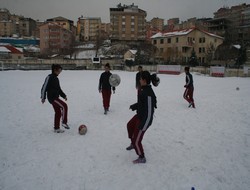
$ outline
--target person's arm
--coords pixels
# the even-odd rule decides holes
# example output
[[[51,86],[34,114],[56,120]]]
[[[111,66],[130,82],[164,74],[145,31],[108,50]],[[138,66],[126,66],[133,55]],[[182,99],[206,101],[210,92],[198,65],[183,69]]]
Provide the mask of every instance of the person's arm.
[[[41,90],[41,102],[44,103],[46,99],[46,97],[47,89],[50,77],[51,76],[47,76]]]

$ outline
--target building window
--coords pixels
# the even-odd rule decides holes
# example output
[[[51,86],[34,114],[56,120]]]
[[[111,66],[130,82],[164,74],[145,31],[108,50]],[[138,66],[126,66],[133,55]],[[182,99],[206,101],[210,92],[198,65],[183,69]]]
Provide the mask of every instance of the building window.
[[[199,53],[205,53],[205,47],[201,47],[200,49],[199,47]]]
[[[160,39],[160,44],[163,44],[164,43],[164,39]]]
[[[199,43],[205,43],[205,37],[201,37],[203,38],[199,38]]]
[[[157,44],[157,40],[153,40],[153,44]]]
[[[167,41],[169,43],[171,43],[171,38],[168,38]]]
[[[179,41],[179,38],[177,36],[176,38],[176,43],[180,42]]]

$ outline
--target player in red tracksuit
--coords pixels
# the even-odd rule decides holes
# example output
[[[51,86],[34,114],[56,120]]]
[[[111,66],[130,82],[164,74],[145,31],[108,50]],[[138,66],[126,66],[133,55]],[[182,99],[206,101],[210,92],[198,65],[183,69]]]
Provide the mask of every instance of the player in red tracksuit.
[[[58,133],[62,133],[65,131],[61,129],[60,128],[60,120],[62,116],[62,125],[65,129],[69,129],[69,127],[67,123],[67,119],[68,109],[67,104],[58,97],[60,96],[66,100],[67,100],[67,96],[66,95],[62,90],[60,86],[58,76],[61,72],[62,71],[62,67],[61,66],[57,64],[53,64],[52,67],[52,73],[46,77],[46,78],[41,90],[41,102],[44,103],[46,98],[46,93],[49,102],[53,107],[55,112],[54,125],[54,132]]]
[[[137,155],[139,156],[138,159],[137,159],[132,162],[136,164],[139,163],[146,163],[146,159],[144,154],[144,150],[141,142],[142,142],[143,137],[148,128],[151,126],[153,120],[154,110],[154,109],[158,107],[156,106],[157,102],[155,94],[150,84],[152,80],[153,85],[156,86],[159,84],[159,78],[155,75],[157,74],[150,75],[149,71],[143,71],[141,74],[140,82],[141,86],[141,91],[138,96],[138,102],[130,106],[130,110],[131,108],[133,112],[135,110],[138,112],[133,117],[127,124],[127,126],[128,136],[131,141],[131,142],[130,146],[126,148],[128,150],[135,149]]]
[[[110,71],[110,66],[108,62],[105,66],[105,72],[102,73],[99,80],[99,88],[98,88],[100,93],[102,93],[103,103],[104,110],[104,114],[107,114],[107,111],[109,111],[111,95],[111,88],[112,88],[114,94],[115,92],[115,87],[111,87],[111,86],[109,82],[109,79],[112,74]]]
[[[188,104],[189,102],[189,107],[193,106],[191,107],[195,108],[195,106],[193,96],[194,88],[193,83],[193,79],[192,75],[189,71],[189,67],[185,67],[186,78],[185,81],[186,79],[186,84],[183,86],[186,88],[183,95],[184,99],[187,100]]]

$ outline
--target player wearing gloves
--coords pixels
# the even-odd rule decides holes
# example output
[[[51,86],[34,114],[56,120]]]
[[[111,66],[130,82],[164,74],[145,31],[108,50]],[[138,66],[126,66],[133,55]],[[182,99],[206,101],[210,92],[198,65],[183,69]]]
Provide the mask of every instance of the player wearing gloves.
[[[129,150],[134,149],[139,157],[137,158],[139,159],[134,160],[133,163],[146,163],[146,159],[144,153],[143,147],[141,142],[145,133],[151,124],[152,124],[154,112],[154,109],[157,108],[157,102],[155,94],[150,84],[152,82],[156,87],[159,83],[159,79],[155,74],[153,75],[149,75],[151,74],[147,71],[143,71],[141,74],[140,82],[141,86],[141,93],[139,93],[138,102],[130,106],[130,110],[131,108],[133,112],[135,109],[137,113],[133,117],[127,124],[127,126],[128,136],[131,141],[131,142],[130,146],[125,149]]]

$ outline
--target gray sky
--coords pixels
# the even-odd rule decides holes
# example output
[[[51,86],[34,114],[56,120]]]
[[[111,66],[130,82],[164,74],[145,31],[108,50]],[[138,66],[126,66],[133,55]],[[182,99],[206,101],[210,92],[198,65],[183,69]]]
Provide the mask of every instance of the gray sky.
[[[78,18],[82,15],[85,17],[101,17],[102,22],[109,22],[109,8],[115,8],[119,3],[129,5],[133,3],[139,6],[139,8],[144,10],[148,13],[146,18],[148,21],[155,17],[163,18],[166,24],[167,19],[178,17],[180,21],[184,21],[189,18],[195,17],[199,18],[208,17],[213,17],[213,13],[217,11],[220,8],[226,6],[230,7],[236,5],[243,3],[249,4],[250,0],[0,0],[0,8],[7,8],[12,14],[21,15],[32,18],[36,20],[44,21],[49,18],[60,16],[73,20],[75,24]]]

